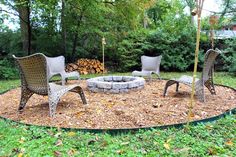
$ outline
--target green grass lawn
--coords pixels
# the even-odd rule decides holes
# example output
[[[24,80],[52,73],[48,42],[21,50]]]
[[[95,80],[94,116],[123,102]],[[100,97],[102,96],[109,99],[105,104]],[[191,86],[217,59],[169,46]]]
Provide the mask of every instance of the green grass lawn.
[[[141,130],[136,132],[120,133],[113,135],[105,133],[93,133],[77,131],[67,131],[53,128],[49,129],[46,129],[42,127],[28,126],[8,121],[0,120],[0,156],[52,156],[133,156],[232,156],[236,156],[236,115],[231,115],[214,122],[204,124],[200,124],[196,126],[191,126],[180,129],[173,128],[163,129]],[[236,88],[236,77],[225,73],[215,73],[215,83],[227,85]],[[11,80],[9,81],[0,81],[0,92],[20,85],[20,80]],[[184,73],[162,73],[162,78],[167,78],[178,77]],[[129,73],[124,74],[129,76]]]

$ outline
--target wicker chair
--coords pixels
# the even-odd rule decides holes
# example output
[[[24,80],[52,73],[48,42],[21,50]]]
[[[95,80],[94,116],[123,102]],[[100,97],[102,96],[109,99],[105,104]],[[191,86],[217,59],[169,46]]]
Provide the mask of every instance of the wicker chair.
[[[134,71],[132,72],[132,76],[145,76],[151,79],[152,78],[151,75],[152,73],[156,74],[160,79],[160,65],[162,56],[161,55],[159,56],[153,57],[145,56],[141,56],[142,70],[140,71]]]
[[[216,58],[221,52],[219,49],[215,50],[211,49],[207,51],[205,55],[204,65],[201,78],[199,79],[196,78],[195,83],[195,89],[196,95],[200,101],[204,102],[205,100],[204,86],[206,86],[210,92],[212,94],[216,94],[215,87],[214,89],[213,76],[214,62]],[[174,84],[176,84],[176,92],[178,92],[179,84],[180,83],[182,83],[191,87],[192,86],[193,78],[190,76],[183,75],[178,79],[172,79],[168,80],[165,86],[163,95],[166,96],[167,91],[168,87]]]
[[[84,93],[81,87],[75,84],[66,86],[58,85],[54,83],[49,83],[48,76],[48,69],[46,56],[42,54],[39,53],[24,57],[17,57],[13,56],[16,60],[20,73],[21,81],[21,97],[20,104],[18,110],[22,112],[27,102],[31,96],[35,93],[41,95],[48,95],[49,107],[49,112],[51,117],[53,117],[56,111],[57,104],[59,101],[62,95],[69,91],[78,93],[81,97],[83,104],[87,104],[84,94]]]
[[[52,76],[60,74],[59,75],[61,76],[62,84],[63,85],[65,85],[65,82],[67,82],[67,78],[72,77],[77,77],[75,78],[80,79],[80,76],[78,72],[77,71],[69,72],[65,72],[65,60],[64,56],[60,56],[56,57],[46,57],[47,61],[48,69],[49,67],[48,72],[48,80],[49,78],[49,81]]]

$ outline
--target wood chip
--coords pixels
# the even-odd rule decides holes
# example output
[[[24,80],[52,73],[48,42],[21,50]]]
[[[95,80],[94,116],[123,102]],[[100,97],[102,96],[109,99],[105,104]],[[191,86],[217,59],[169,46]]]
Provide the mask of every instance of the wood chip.
[[[114,94],[100,93],[93,93],[89,91],[86,86],[86,80],[78,81],[84,90],[89,105],[83,105],[80,97],[76,93],[70,92],[64,95],[58,104],[56,114],[54,118],[49,118],[49,110],[47,97],[34,94],[30,99],[22,113],[18,113],[17,111],[20,99],[20,88],[14,89],[0,95],[0,105],[2,110],[0,110],[0,116],[14,120],[20,121],[28,124],[41,125],[46,125],[58,127],[87,128],[122,128],[145,127],[159,125],[165,125],[186,122],[188,115],[188,108],[190,101],[190,88],[180,83],[180,88],[178,93],[175,92],[175,86],[169,87],[167,96],[163,98],[163,92],[166,81],[164,80],[154,80],[145,84],[145,88],[134,91],[130,91],[127,93]],[[236,107],[236,92],[226,87],[216,86],[216,95],[211,95],[209,91],[205,88],[206,95],[206,102],[203,103],[196,100],[193,107],[191,120],[198,120],[218,115]],[[69,80],[69,84],[77,82]]]

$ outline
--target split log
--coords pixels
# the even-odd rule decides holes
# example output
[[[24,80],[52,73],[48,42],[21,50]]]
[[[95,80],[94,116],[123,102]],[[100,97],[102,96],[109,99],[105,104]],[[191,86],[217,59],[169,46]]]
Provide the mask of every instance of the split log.
[[[73,71],[77,71],[81,74],[85,74],[83,75],[89,74],[93,74],[97,73],[97,74],[105,72],[107,72],[107,70],[105,69],[103,69],[103,62],[102,64],[99,60],[93,59],[81,58],[83,59],[79,59],[74,63],[68,63],[66,66],[66,71],[69,72]]]

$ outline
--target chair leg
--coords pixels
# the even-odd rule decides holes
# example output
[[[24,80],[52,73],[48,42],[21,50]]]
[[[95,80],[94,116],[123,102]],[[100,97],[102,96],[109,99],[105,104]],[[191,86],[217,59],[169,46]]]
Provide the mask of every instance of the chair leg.
[[[179,88],[179,82],[176,82],[176,92],[178,92]]]
[[[173,80],[169,80],[169,82],[168,80],[165,86],[163,95],[165,98],[167,91],[168,87],[176,83],[176,84],[179,83]],[[178,84],[177,86],[179,86]],[[177,90],[177,89],[176,88],[176,90]]]
[[[66,84],[64,83],[68,81],[66,80],[67,78],[63,75],[61,74],[61,81],[63,86]]]
[[[204,84],[208,89],[212,95],[216,95],[216,93],[214,85],[212,81],[209,80],[204,83]]]
[[[78,93],[80,96],[82,100],[83,104],[87,104],[87,102],[85,96],[85,95],[82,88],[79,86],[77,86],[77,87],[69,91],[73,92]]]
[[[198,83],[194,86],[196,86],[195,89],[196,95],[201,102],[205,102],[205,96],[203,83]]]
[[[23,111],[24,108],[27,102],[33,94],[33,92],[32,92],[26,88],[24,87],[22,87],[21,90],[21,98],[20,103],[18,109],[18,111],[21,111],[19,112]]]
[[[63,87],[65,85],[65,81],[66,82],[68,81],[64,78],[61,79]]]
[[[56,110],[57,105],[60,99],[60,96],[56,94],[52,94],[54,95],[49,95],[48,97],[49,105],[49,109],[50,117],[54,117]]]

